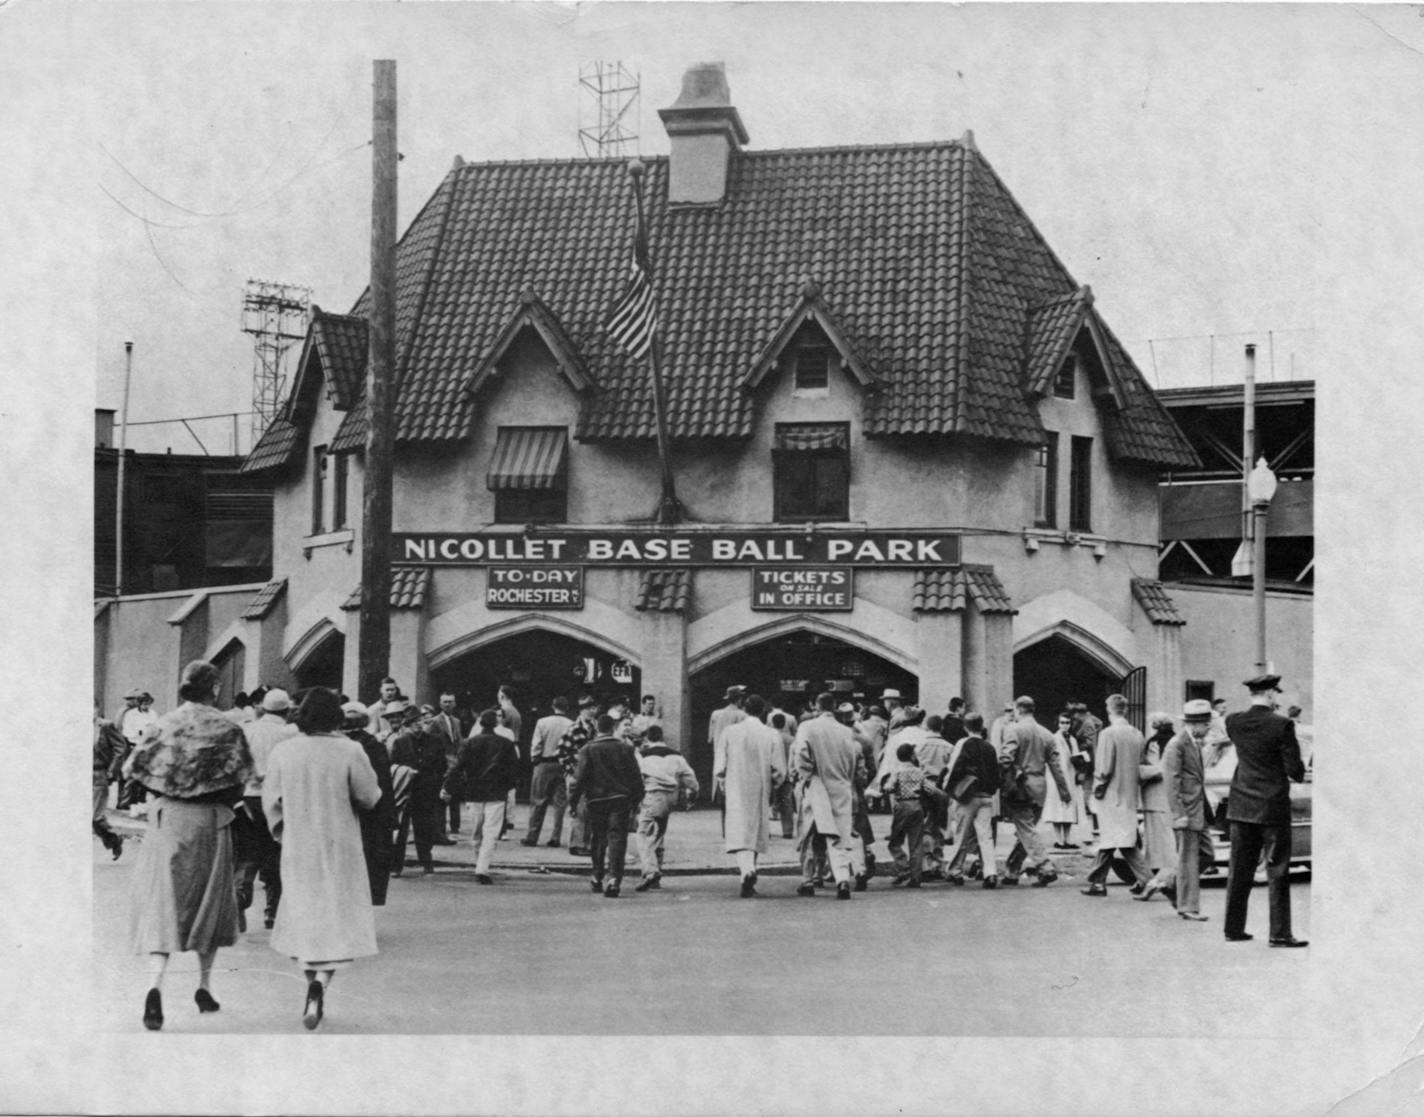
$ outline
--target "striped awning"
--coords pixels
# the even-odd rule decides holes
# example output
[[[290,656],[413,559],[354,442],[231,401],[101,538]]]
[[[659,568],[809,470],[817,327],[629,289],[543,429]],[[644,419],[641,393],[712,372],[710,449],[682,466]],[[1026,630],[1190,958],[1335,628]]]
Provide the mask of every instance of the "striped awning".
[[[566,428],[523,428],[503,427],[499,429],[487,480],[489,490],[557,490],[564,488],[567,438]]]
[[[840,423],[803,423],[799,424],[778,424],[775,433],[775,451],[802,451],[847,450],[849,441],[848,424]]]

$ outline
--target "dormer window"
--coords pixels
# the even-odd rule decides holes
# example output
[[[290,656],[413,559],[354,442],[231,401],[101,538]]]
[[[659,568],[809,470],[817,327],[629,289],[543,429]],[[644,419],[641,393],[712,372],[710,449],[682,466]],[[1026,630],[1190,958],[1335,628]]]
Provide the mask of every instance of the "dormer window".
[[[1070,354],[1064,361],[1060,367],[1054,381],[1053,393],[1056,398],[1071,399],[1075,398],[1075,380],[1077,365],[1076,357]]]
[[[804,344],[798,348],[795,359],[795,388],[797,392],[810,391],[825,392],[829,386],[829,369],[831,353],[830,347],[824,344]]]

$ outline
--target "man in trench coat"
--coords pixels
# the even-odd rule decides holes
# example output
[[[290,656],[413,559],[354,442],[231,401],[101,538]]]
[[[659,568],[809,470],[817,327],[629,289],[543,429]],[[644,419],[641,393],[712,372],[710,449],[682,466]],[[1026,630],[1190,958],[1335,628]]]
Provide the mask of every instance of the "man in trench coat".
[[[1125,861],[1137,882],[1145,887],[1152,875],[1136,845],[1138,833],[1137,813],[1141,805],[1140,770],[1145,744],[1144,736],[1126,720],[1127,699],[1118,693],[1105,699],[1110,723],[1099,735],[1095,757],[1094,797],[1096,802],[1100,831],[1099,845],[1094,864],[1088,875],[1088,887],[1081,890],[1085,896],[1106,897],[1105,881],[1115,853]]]

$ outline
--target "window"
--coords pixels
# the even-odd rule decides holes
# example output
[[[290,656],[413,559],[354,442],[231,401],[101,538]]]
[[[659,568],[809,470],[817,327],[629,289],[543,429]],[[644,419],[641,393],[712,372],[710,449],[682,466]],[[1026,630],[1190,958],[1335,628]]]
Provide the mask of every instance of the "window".
[[[1064,361],[1055,378],[1053,391],[1056,398],[1073,399],[1075,395],[1076,357],[1070,354]]]
[[[795,360],[795,391],[826,391],[829,386],[830,349],[826,345],[813,342],[801,344],[797,350]]]
[[[1037,527],[1056,527],[1056,508],[1058,437],[1057,432],[1049,432],[1045,443],[1037,448],[1036,454],[1034,523]]]
[[[1091,532],[1091,458],[1093,442],[1092,438],[1073,436],[1071,442],[1071,450],[1069,508],[1069,531]]]
[[[350,456],[346,454],[334,455],[334,478],[332,530],[341,529],[347,527],[347,502],[348,476]]]
[[[327,463],[327,447],[322,445],[313,448],[312,483],[312,511],[311,534],[315,535],[323,532],[323,520]]]
[[[1188,680],[1185,683],[1185,701],[1202,700],[1210,701],[1214,699],[1214,681]]]
[[[565,522],[567,518],[567,433],[564,427],[500,427],[498,433],[487,479],[487,487],[495,493],[495,523],[532,523]]]
[[[849,425],[845,423],[777,424],[773,454],[774,478],[774,519],[779,522],[844,520],[849,517]]]

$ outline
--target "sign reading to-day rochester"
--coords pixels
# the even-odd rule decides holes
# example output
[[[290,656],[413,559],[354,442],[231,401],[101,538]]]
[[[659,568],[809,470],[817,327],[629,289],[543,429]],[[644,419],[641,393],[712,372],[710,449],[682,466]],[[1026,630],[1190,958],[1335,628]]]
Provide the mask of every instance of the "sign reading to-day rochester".
[[[582,567],[521,566],[517,567],[490,567],[486,587],[486,606],[492,609],[582,609],[584,604],[584,580]]]
[[[622,530],[609,532],[577,531],[518,534],[490,533],[393,533],[394,561],[401,564],[563,566],[574,564],[600,566],[674,565],[708,567],[751,566],[832,566],[874,568],[954,566],[960,562],[960,538],[952,533],[915,531],[821,532],[730,531],[720,532],[661,530]]]

